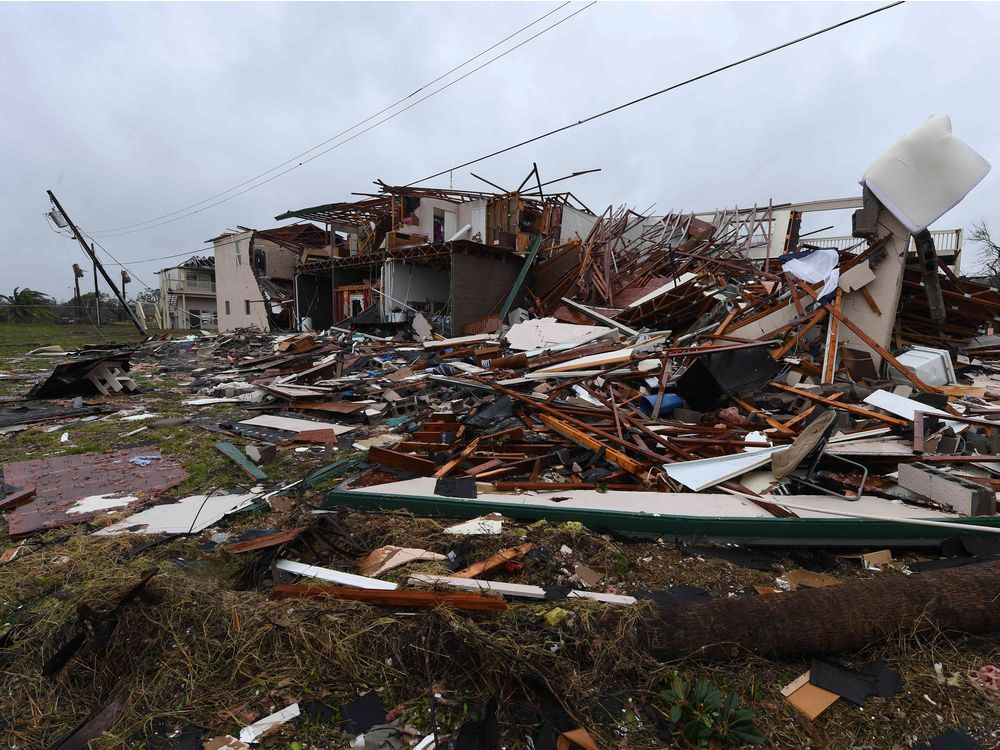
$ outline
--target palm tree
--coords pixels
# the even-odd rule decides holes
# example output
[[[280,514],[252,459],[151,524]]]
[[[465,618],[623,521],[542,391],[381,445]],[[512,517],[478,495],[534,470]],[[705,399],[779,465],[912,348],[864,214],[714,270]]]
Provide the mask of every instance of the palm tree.
[[[55,302],[50,296],[32,289],[15,287],[11,295],[0,295],[0,302],[4,307],[4,319],[8,322],[12,321],[19,322],[48,320],[54,318],[54,313],[51,307]]]

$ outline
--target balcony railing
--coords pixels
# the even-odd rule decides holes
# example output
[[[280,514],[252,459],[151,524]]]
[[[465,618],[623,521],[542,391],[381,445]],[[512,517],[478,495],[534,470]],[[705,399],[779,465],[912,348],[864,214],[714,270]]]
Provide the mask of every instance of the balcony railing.
[[[168,292],[173,293],[208,294],[215,294],[216,290],[216,284],[214,281],[202,280],[172,280],[168,282],[169,285]]]
[[[938,255],[946,257],[956,255],[961,252],[963,244],[963,230],[958,228],[953,230],[932,230],[930,233],[933,239]],[[865,240],[849,236],[840,237],[807,237],[802,240],[805,244],[834,248],[841,252],[852,250],[858,254],[868,246]],[[911,238],[910,248],[911,252],[915,251],[915,246]]]

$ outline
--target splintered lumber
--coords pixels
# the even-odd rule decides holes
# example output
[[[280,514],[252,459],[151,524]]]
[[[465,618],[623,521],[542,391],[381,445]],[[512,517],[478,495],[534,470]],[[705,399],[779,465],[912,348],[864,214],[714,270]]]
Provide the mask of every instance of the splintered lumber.
[[[545,413],[538,414],[538,419],[551,428],[571,441],[591,450],[598,451],[605,449],[604,457],[633,475],[641,475],[644,469],[643,464],[630,458],[623,453],[607,446],[595,438]]]
[[[464,592],[445,592],[433,590],[393,590],[375,591],[334,586],[291,584],[280,584],[272,587],[271,594],[274,599],[325,597],[361,601],[369,604],[399,607],[417,607],[432,608],[444,606],[473,611],[500,611],[508,609],[508,605],[502,597]]]
[[[432,476],[438,468],[433,461],[413,455],[401,453],[376,446],[371,446],[368,452],[368,461],[381,465],[412,472],[421,476]]]
[[[911,369],[899,363],[897,359],[862,329],[856,325],[836,307],[827,304],[823,307],[854,333],[905,377],[920,391],[934,393],[936,389],[923,382]]]
[[[522,556],[531,550],[535,546],[531,543],[527,543],[514,547],[505,549],[487,559],[474,564],[452,575],[457,578],[473,578],[484,573],[491,571],[509,561]]]
[[[889,576],[815,589],[803,589],[770,596],[725,598],[658,610],[643,621],[649,648],[654,657],[662,660],[689,657],[719,661],[745,657],[746,652],[769,658],[784,658],[856,651],[874,643],[904,635],[923,635],[941,632],[982,633],[1000,629],[1000,607],[995,603],[1000,586],[1000,560],[905,576]]]
[[[832,407],[842,409],[866,418],[904,427],[908,427],[910,423],[908,421],[887,415],[879,414],[870,410],[850,404],[842,403],[834,398],[824,397],[803,389],[791,387],[772,381],[769,385],[780,390]]]

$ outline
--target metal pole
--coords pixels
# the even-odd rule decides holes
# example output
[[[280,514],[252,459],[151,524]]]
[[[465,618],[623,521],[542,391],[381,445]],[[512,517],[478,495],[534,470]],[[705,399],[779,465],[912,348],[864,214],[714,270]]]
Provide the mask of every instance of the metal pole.
[[[95,289],[97,284],[96,271],[100,270],[101,274],[114,293],[123,307],[128,313],[133,323],[141,334],[145,336],[147,332],[142,322],[135,313],[128,306],[124,297],[99,261],[92,243],[89,247],[82,235],[60,204],[51,190],[46,190],[51,202],[64,218],[80,245],[90,257],[95,267]]]
[[[99,280],[97,266],[98,266],[93,244],[92,242],[90,247],[93,260],[93,265],[94,269],[93,273],[95,284],[95,296],[96,318],[96,324],[99,328],[101,325],[101,318],[99,292],[98,282]]]

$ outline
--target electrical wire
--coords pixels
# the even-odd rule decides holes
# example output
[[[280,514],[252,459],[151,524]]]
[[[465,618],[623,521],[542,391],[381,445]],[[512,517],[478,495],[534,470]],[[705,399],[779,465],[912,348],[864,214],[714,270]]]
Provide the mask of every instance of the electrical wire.
[[[85,231],[80,230],[82,235],[88,238],[119,266],[129,273],[130,276],[151,291],[156,291],[130,269],[119,261],[97,240]]]
[[[603,111],[580,120],[549,131],[507,147],[443,170],[407,184],[407,188],[494,157],[582,125],[698,81],[789,47],[884,11],[902,5],[904,0],[897,1],[870,11],[854,16],[848,19],[730,63]]]
[[[119,227],[95,230],[94,234],[105,236],[115,232],[133,229],[165,219],[195,208],[252,183],[305,156],[378,117],[410,99],[426,89],[508,41],[570,4],[570,0],[566,0],[561,5],[537,18],[509,35],[432,80],[422,85],[410,94],[399,99],[393,103],[322,142],[259,174],[232,187],[198,202],[172,212],[140,222]],[[394,117],[437,93],[442,91],[485,66],[514,50],[526,42],[523,42],[481,66],[426,96],[385,120],[380,121],[376,126]],[[294,166],[293,169],[297,168],[313,159],[309,159]],[[537,34],[525,41],[530,41],[541,34]],[[243,191],[231,197],[236,197],[248,191]],[[315,156],[320,156],[333,149],[327,150]],[[542,33],[554,27],[558,23],[545,29]],[[575,13],[562,20],[568,20]],[[134,231],[146,231],[143,229],[137,229]],[[591,2],[585,9],[595,3]],[[259,184],[267,184],[268,180]],[[185,217],[176,217],[180,219]],[[149,229],[154,227],[145,227]],[[290,170],[286,170],[283,174]]]

